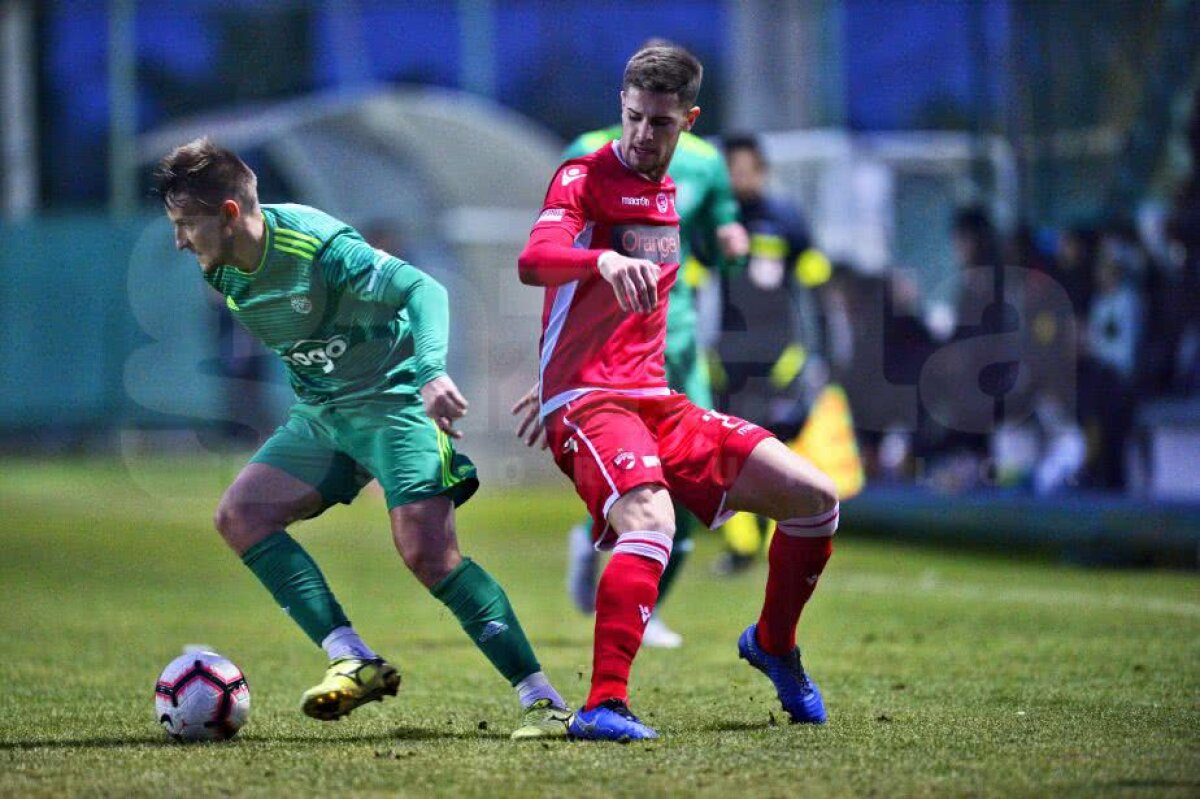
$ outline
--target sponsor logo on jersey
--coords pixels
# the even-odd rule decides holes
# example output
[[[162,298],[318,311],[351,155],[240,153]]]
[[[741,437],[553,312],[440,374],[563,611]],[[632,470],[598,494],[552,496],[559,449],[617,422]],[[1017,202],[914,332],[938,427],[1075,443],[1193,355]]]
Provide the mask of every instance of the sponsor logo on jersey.
[[[621,204],[625,206],[650,207],[650,200],[646,197],[631,197],[621,196]]]
[[[680,236],[678,227],[647,225],[623,225],[614,227],[611,247],[619,253],[629,257],[644,259],[656,263],[678,263],[680,255]]]
[[[309,297],[302,295],[295,295],[290,298],[291,305],[294,311],[300,314],[305,315],[309,314],[313,309],[313,305]]]
[[[298,342],[283,356],[283,360],[291,366],[310,367],[318,367],[326,374],[334,372],[335,361],[348,351],[348,343],[344,336],[336,336],[331,339],[322,341],[314,340],[306,340]]]
[[[616,467],[627,471],[633,469],[637,461],[637,456],[633,453],[622,450],[614,457],[613,462]]]
[[[565,209],[559,208],[550,208],[542,211],[535,224],[546,222],[561,222],[565,214]]]
[[[656,207],[659,213],[667,213],[669,206],[667,194],[660,192],[656,198]]]
[[[561,180],[562,186],[566,186],[578,179],[586,175],[586,170],[578,166],[573,166],[566,169],[562,174]]]

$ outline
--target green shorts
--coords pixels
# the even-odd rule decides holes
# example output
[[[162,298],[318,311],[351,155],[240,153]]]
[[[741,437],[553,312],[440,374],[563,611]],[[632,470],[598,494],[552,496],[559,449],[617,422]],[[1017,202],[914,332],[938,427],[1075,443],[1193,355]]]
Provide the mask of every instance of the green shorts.
[[[450,439],[425,415],[422,403],[391,395],[343,404],[317,405],[298,403],[291,407],[288,419],[251,458],[252,463],[266,463],[316,488],[328,505],[350,502],[373,477],[382,485],[389,509],[434,496],[447,495],[457,507],[469,499],[479,486],[474,463],[454,449]]]

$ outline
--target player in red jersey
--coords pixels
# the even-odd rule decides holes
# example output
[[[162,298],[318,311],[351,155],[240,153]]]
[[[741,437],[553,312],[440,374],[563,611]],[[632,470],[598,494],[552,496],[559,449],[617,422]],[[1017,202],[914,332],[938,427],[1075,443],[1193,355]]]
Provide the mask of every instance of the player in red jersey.
[[[778,530],[770,549],[766,598],[758,622],[747,627],[739,641],[739,655],[770,678],[793,721],[822,723],[826,716],[819,691],[803,670],[794,638],[798,619],[830,555],[839,512],[834,485],[825,475],[755,424],[699,408],[667,387],[664,366],[667,296],[679,270],[679,228],[668,167],[680,134],[695,124],[702,66],[690,53],[678,47],[644,47],[626,65],[621,92],[622,138],[584,157],[565,161],[554,177],[519,264],[521,282],[545,287],[539,389],[513,411],[538,412],[557,465],[570,478],[591,512],[595,545],[614,552],[598,583],[591,691],[569,730],[577,738],[620,740],[658,737],[628,710],[628,673],[657,598],[658,581],[671,553],[674,528],[672,495],[710,526],[717,526],[734,511],[748,511],[778,520]]]

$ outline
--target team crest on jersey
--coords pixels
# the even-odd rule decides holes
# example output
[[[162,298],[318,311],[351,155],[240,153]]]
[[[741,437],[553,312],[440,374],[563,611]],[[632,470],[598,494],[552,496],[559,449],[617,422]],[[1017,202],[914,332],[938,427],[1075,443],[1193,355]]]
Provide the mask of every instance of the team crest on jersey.
[[[630,452],[622,450],[614,457],[613,462],[616,467],[627,471],[633,469],[637,461],[637,456]]]
[[[305,315],[309,314],[313,308],[310,298],[304,295],[296,295],[291,297],[291,305],[294,311],[300,314]]]
[[[656,198],[656,207],[659,213],[667,213],[669,206],[668,198],[666,193],[660,192]]]
[[[577,166],[573,166],[566,169],[562,174],[561,182],[562,186],[566,186],[578,179],[585,176],[587,172],[581,167]]]

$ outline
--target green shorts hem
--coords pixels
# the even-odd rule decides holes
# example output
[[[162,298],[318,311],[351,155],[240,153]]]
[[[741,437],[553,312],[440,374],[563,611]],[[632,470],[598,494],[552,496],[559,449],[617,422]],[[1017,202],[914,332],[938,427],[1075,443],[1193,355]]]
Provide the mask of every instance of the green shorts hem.
[[[386,502],[389,510],[405,505],[431,498],[444,495],[450,498],[456,508],[466,503],[478,490],[480,483],[476,476],[471,476],[449,486],[437,487],[422,491],[395,491],[386,495]]]

